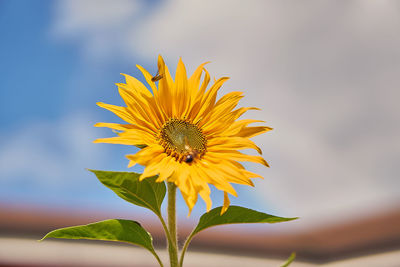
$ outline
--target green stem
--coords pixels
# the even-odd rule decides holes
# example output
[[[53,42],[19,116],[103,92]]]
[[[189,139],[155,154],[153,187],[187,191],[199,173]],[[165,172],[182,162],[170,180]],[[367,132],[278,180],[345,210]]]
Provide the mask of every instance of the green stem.
[[[184,256],[187,249],[191,241],[194,236],[194,230],[193,230],[186,240],[183,247],[181,254],[179,263],[179,267],[182,267],[183,265]]]
[[[168,223],[168,228],[170,236],[170,239],[168,243],[168,248],[170,260],[170,266],[173,267],[178,267],[178,251],[176,223],[176,187],[174,183],[169,182],[167,183],[168,193],[168,205],[167,209]]]
[[[172,239],[169,231],[165,221],[161,215],[157,215],[161,222],[167,239],[167,242],[168,244],[172,242]]]
[[[161,260],[157,254],[156,252],[152,252],[152,253],[155,257],[160,265],[160,267],[164,267],[164,266]]]

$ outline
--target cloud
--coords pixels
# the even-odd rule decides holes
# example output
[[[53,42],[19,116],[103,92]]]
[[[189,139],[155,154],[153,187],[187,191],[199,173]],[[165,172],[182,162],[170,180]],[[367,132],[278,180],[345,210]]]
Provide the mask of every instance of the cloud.
[[[257,106],[262,108],[263,112],[253,113],[257,118],[266,120],[275,130],[256,139],[265,152],[265,158],[271,163],[272,169],[254,168],[267,178],[257,182],[256,192],[260,203],[266,202],[281,214],[303,216],[303,225],[312,225],[313,221],[330,220],[340,217],[363,213],[398,202],[400,182],[397,178],[396,160],[400,155],[400,125],[398,117],[400,110],[397,101],[400,97],[398,86],[398,71],[400,67],[400,46],[398,4],[393,1],[348,1],[344,2],[312,1],[293,2],[283,1],[195,1],[175,0],[166,2],[143,13],[140,20],[129,20],[128,12],[119,18],[106,12],[99,16],[90,17],[93,21],[74,19],[86,11],[79,2],[70,2],[75,7],[64,10],[60,20],[75,25],[72,29],[86,29],[88,38],[81,38],[88,50],[96,51],[96,36],[100,30],[102,38],[109,40],[116,36],[113,42],[105,41],[109,53],[116,49],[134,57],[154,61],[158,53],[163,53],[169,65],[175,64],[180,55],[191,70],[200,63],[210,60],[209,71],[216,76],[228,75],[232,78],[223,91],[243,90],[246,96],[243,101],[243,106]],[[118,20],[107,25],[100,21]],[[65,25],[60,31],[68,32]],[[131,15],[138,11],[129,10]]]
[[[61,194],[68,195],[68,193],[62,193],[71,189],[78,188],[77,184],[83,185],[88,182],[88,179],[82,179],[86,174],[85,168],[92,166],[96,166],[104,160],[106,154],[103,147],[97,146],[91,142],[95,139],[95,130],[93,126],[93,121],[88,114],[76,112],[68,115],[55,122],[39,120],[33,121],[26,123],[17,129],[7,132],[3,132],[0,144],[2,148],[0,152],[0,183],[2,188],[15,187],[21,187],[22,192],[25,185],[34,186],[36,190],[31,190],[38,194]]]
[[[116,1],[98,0],[87,0],[83,1],[78,0],[66,1],[59,1],[54,4],[53,14],[55,23],[51,26],[50,33],[54,39],[62,41],[76,41],[81,49],[81,55],[88,60],[88,64],[93,60],[106,60],[123,46],[126,36],[120,32],[127,32],[134,22],[141,18],[141,12],[145,6],[145,1],[115,0]],[[129,52],[124,50],[120,52]]]
[[[311,1],[295,4],[282,1],[263,2],[251,1],[203,1],[190,4],[186,1],[171,1],[166,7],[153,14],[137,29],[132,30],[132,46],[150,57],[160,51],[169,58],[181,56],[187,64],[194,66],[208,59],[214,62],[210,67],[212,73],[232,75],[232,80],[225,91],[244,89],[246,96],[244,104],[248,106],[256,105],[263,108],[262,113],[255,116],[266,119],[276,130],[257,139],[265,151],[265,158],[271,161],[272,168],[268,170],[257,168],[267,179],[258,183],[256,190],[260,195],[259,199],[266,201],[285,213],[314,219],[323,217],[331,219],[337,215],[361,213],[382,205],[389,205],[398,198],[400,183],[396,178],[395,160],[400,154],[397,139],[400,133],[400,125],[397,116],[400,110],[394,99],[399,99],[397,71],[400,66],[399,48],[400,38],[396,33],[400,25],[394,2],[352,1],[344,3]],[[146,34],[152,29],[160,29],[156,34]],[[133,41],[139,36],[140,43]]]

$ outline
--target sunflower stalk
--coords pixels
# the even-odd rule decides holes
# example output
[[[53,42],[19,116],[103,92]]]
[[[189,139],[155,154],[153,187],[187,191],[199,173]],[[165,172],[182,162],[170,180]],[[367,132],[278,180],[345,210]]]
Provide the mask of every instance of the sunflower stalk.
[[[167,183],[168,195],[168,205],[167,209],[168,223],[168,228],[170,239],[168,239],[168,247],[170,262],[170,266],[173,267],[178,267],[178,250],[177,237],[176,214],[176,187],[174,183],[169,182]]]

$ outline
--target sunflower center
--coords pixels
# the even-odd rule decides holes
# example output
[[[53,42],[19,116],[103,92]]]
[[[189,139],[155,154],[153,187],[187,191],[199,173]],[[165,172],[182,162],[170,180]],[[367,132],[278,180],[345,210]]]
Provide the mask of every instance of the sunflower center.
[[[205,153],[206,149],[206,145],[207,141],[202,132],[197,126],[184,120],[176,119],[171,118],[163,126],[160,131],[159,136],[160,144],[164,147],[167,154],[174,157],[181,162],[183,160],[188,163],[194,161],[197,157],[201,157]]]

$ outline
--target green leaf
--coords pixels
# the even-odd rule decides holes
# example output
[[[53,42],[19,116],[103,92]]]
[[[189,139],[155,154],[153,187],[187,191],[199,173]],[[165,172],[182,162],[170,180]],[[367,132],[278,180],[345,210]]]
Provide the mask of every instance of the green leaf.
[[[117,172],[93,170],[89,170],[96,175],[100,182],[115,192],[118,196],[127,201],[136,205],[150,209],[159,216],[161,216],[161,205],[166,193],[166,188],[164,182],[159,183],[155,181],[156,177],[147,178],[142,181],[139,181],[140,174],[132,172]]]
[[[275,223],[289,221],[297,219],[298,218],[288,218],[280,217],[260,212],[246,208],[238,206],[230,206],[224,214],[220,215],[222,206],[214,209],[213,209],[207,213],[203,214],[200,219],[198,224],[194,230],[193,229],[192,235],[196,234],[201,231],[207,228],[214,226],[226,224],[245,223]]]
[[[47,238],[81,239],[116,241],[125,242],[141,246],[149,250],[153,254],[155,254],[150,233],[149,233],[135,221],[118,219],[112,219],[89,224],[58,229],[50,232],[41,239],[41,241]]]
[[[280,266],[282,267],[286,267],[290,265],[294,260],[296,258],[296,254],[297,253],[293,252],[288,259],[283,265]]]
[[[201,216],[198,224],[196,227],[188,237],[186,241],[182,250],[180,261],[180,266],[182,267],[183,265],[184,256],[189,245],[194,236],[201,231],[210,227],[227,224],[244,223],[275,223],[289,221],[297,219],[298,218],[288,218],[280,217],[260,212],[246,208],[238,206],[229,206],[226,212],[222,215],[220,215],[222,207],[215,208]]]

